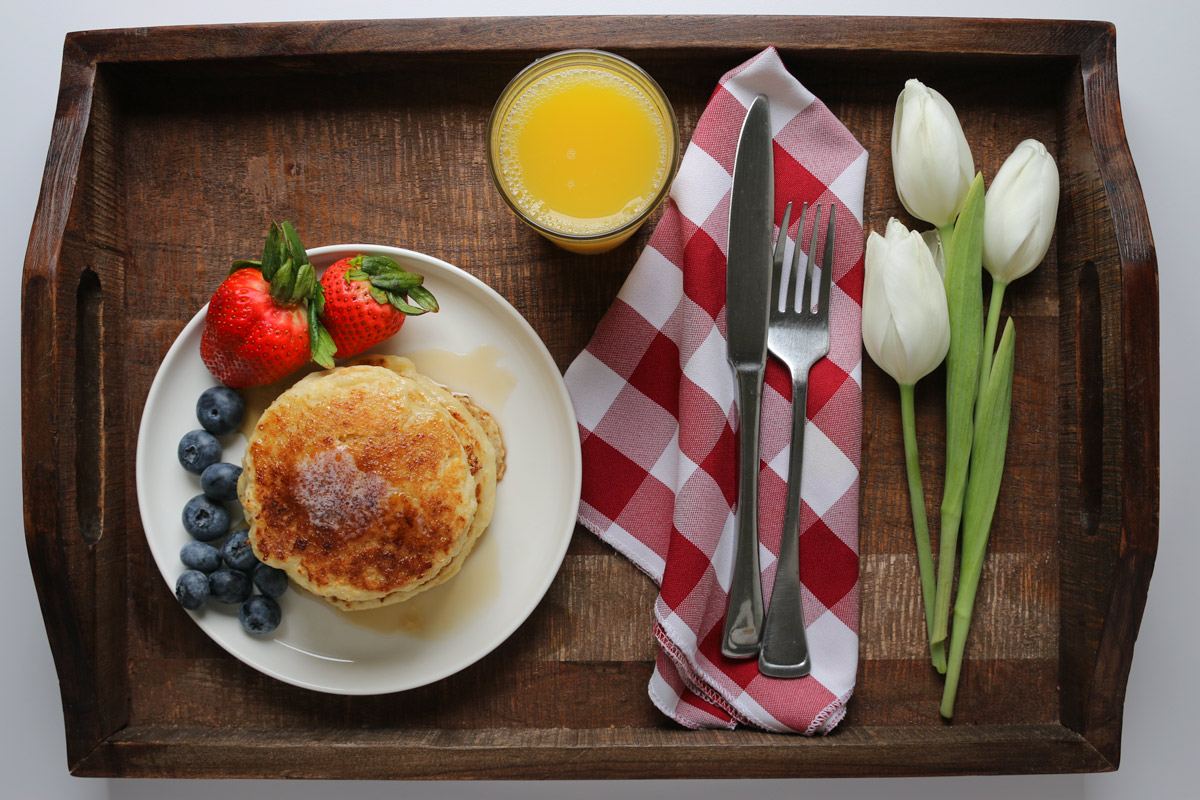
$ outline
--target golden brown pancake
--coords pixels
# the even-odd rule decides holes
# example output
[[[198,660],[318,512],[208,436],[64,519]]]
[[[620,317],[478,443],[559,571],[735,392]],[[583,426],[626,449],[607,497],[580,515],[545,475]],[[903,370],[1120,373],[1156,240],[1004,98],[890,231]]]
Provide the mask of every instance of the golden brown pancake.
[[[418,379],[378,366],[356,365],[310,375],[285,392],[263,413],[248,442],[239,489],[255,551],[263,562],[285,569],[296,584],[344,608],[372,607],[401,600],[433,584],[481,532],[475,525],[478,482],[460,435],[463,427]],[[491,473],[495,474],[495,456],[491,447]]]
[[[442,583],[456,575],[492,518],[495,503],[496,485],[504,468],[503,456],[497,457],[497,450],[504,451],[499,427],[493,417],[465,395],[455,394],[417,371],[413,362],[406,358],[388,355],[370,354],[353,359],[347,364],[383,367],[418,383],[427,402],[440,405],[447,411],[459,440],[462,444],[476,482],[475,494],[477,509],[471,528],[461,550],[440,572],[413,586],[377,600],[357,601],[345,604],[346,609],[362,609],[398,602]]]
[[[497,481],[503,480],[506,469],[506,451],[500,427],[494,416],[464,393],[452,392],[453,397],[459,400],[479,423],[485,434],[492,444],[495,452],[497,471]]]

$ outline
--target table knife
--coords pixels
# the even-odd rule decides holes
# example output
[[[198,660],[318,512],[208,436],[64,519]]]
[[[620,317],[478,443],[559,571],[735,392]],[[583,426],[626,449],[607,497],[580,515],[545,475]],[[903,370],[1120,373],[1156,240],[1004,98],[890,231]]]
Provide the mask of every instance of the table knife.
[[[722,640],[722,654],[732,658],[752,658],[758,653],[762,633],[763,605],[758,549],[758,487],[761,404],[769,322],[774,198],[773,152],[768,99],[760,94],[751,104],[741,130],[734,165],[728,236],[727,281],[727,356],[736,376],[739,423],[739,479],[735,517],[735,549],[729,591],[729,604]]]

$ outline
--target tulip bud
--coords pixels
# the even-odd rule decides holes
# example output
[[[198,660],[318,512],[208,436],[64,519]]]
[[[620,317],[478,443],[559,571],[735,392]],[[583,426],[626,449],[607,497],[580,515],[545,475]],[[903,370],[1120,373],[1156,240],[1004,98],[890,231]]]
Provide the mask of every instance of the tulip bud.
[[[910,78],[898,98],[892,128],[891,149],[895,182],[901,202],[909,214],[943,229],[953,223],[963,204],[975,172],[971,151],[954,109],[941,94]]]
[[[1040,264],[1046,253],[1055,226],[1059,195],[1059,174],[1053,158],[1039,141],[1028,139],[1018,145],[999,170],[986,194],[984,219],[983,263],[995,280],[1008,283],[1027,274]]]
[[[920,233],[920,235],[932,254],[936,269],[944,282],[945,274],[945,255],[940,233],[939,229],[931,229]]]
[[[903,224],[893,218],[889,220],[884,237],[872,232],[866,244],[862,324],[864,345],[874,361],[902,385],[912,385],[939,365],[945,357],[949,346],[950,328],[945,290],[930,250],[919,233],[907,230]]]

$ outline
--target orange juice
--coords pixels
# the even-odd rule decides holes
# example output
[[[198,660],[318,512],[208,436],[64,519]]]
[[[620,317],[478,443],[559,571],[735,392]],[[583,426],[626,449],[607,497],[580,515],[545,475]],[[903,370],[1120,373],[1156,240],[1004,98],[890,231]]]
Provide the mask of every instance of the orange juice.
[[[567,51],[537,62],[516,78],[499,101],[490,126],[489,160],[494,178],[505,200],[529,225],[565,248],[579,252],[601,252],[627,239],[664,197],[678,158],[678,136],[673,111],[655,82],[625,59],[596,51]]]

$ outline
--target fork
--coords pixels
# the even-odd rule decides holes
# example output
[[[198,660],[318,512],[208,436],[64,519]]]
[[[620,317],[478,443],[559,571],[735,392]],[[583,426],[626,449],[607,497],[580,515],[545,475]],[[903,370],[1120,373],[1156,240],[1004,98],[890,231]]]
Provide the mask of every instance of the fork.
[[[759,655],[759,672],[774,677],[789,678],[807,676],[811,670],[811,659],[806,636],[799,573],[799,544],[802,471],[808,377],[811,367],[829,352],[829,312],[835,231],[835,208],[831,203],[820,268],[820,282],[816,311],[812,310],[811,287],[822,205],[815,205],[809,249],[799,305],[795,300],[802,240],[804,235],[808,204],[803,205],[787,283],[783,280],[784,254],[792,205],[788,202],[774,249],[771,294],[772,299],[767,348],[789,368],[793,384],[792,425],[786,504],[780,552]],[[781,297],[781,288],[788,294]]]

